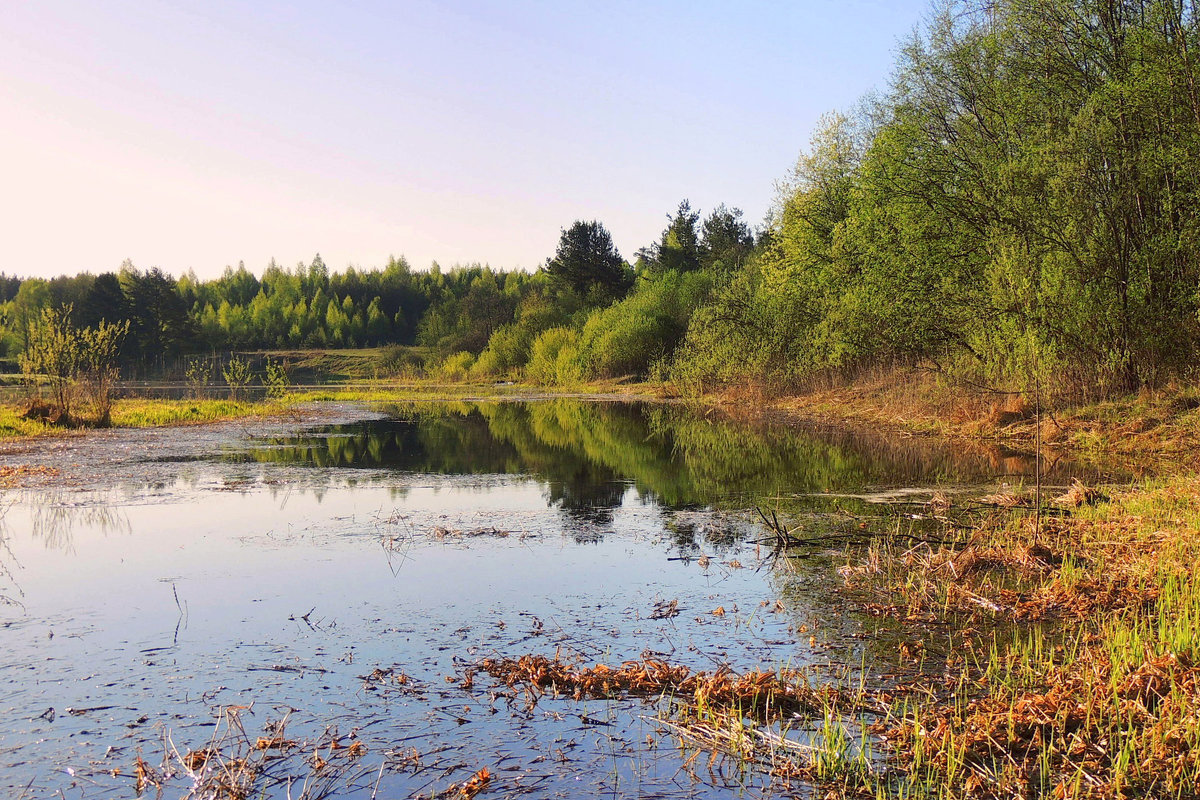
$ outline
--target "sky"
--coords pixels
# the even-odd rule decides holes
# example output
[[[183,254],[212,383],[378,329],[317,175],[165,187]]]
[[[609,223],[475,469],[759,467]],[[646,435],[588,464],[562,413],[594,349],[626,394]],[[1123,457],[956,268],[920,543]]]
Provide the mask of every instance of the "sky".
[[[208,278],[241,261],[257,273],[273,258],[288,267],[319,253],[332,269],[377,267],[402,254],[415,267],[480,262],[500,268],[535,268],[553,254],[561,230],[576,219],[601,220],[626,258],[658,238],[670,214],[685,197],[704,214],[723,201],[759,224],[823,112],[851,107],[867,91],[886,88],[898,46],[928,14],[928,0],[779,0],[775,2],[496,2],[192,0],[3,0],[0,33],[0,272],[39,277],[117,269],[122,261]]]

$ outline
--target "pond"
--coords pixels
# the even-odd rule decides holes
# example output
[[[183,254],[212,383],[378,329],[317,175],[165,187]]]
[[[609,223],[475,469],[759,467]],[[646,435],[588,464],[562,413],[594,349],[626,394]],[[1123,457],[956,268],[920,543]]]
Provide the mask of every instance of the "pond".
[[[1033,460],[993,448],[965,449],[936,441],[767,422],[739,423],[675,405],[550,400],[535,402],[410,404],[381,410],[343,409],[323,419],[106,434],[13,455],[9,462],[50,466],[58,478],[4,493],[0,684],[0,790],[10,797],[70,797],[189,796],[207,771],[252,761],[262,768],[253,797],[405,797],[434,795],[488,770],[487,796],[728,797],[731,791],[759,794],[774,784],[769,775],[731,760],[694,757],[657,719],[665,700],[538,698],[473,670],[481,660],[537,654],[594,665],[653,658],[699,670],[804,667],[828,671],[887,672],[894,654],[876,619],[850,611],[838,589],[837,566],[847,561],[841,544],[815,548],[783,569],[769,558],[756,508],[774,511],[806,531],[851,531],[895,519],[886,499],[928,500],[933,491],[975,492],[1029,479]],[[1080,469],[1052,462],[1049,481],[1064,483]]]

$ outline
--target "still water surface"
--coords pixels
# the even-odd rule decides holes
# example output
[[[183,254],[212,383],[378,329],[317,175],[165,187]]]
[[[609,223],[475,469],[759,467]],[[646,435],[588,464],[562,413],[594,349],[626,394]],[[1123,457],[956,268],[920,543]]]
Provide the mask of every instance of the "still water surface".
[[[6,492],[2,594],[11,602],[0,608],[0,791],[7,796],[130,797],[137,758],[169,771],[162,796],[183,797],[192,785],[178,758],[209,743],[223,710],[234,706],[250,741],[286,718],[286,738],[360,741],[367,749],[309,785],[310,796],[426,797],[489,766],[491,796],[725,796],[769,784],[764,776],[723,765],[681,769],[690,753],[655,732],[654,707],[635,700],[576,702],[544,698],[534,707],[481,676],[471,688],[460,686],[463,669],[485,657],[539,653],[613,664],[651,654],[698,669],[815,665],[885,670],[890,650],[872,645],[877,622],[845,611],[834,570],[846,557],[837,550],[809,554],[793,572],[762,564],[752,506],[776,507],[805,528],[827,530],[890,512],[874,501],[891,497],[927,498],[934,488],[965,492],[1021,480],[1032,464],[1000,451],[961,452],[935,442],[713,419],[677,406],[557,401],[410,405],[341,424],[203,440],[146,463],[145,483]],[[300,797],[311,751],[274,761],[267,797]],[[679,615],[652,620],[654,609],[674,599]],[[1051,477],[1064,483],[1073,468],[1059,463]]]

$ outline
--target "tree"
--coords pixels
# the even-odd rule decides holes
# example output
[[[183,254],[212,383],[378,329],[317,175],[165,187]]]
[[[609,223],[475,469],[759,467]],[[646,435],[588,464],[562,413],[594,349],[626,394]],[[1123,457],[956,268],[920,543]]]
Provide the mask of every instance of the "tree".
[[[685,199],[680,203],[674,216],[668,217],[669,225],[663,232],[659,242],[642,252],[643,256],[657,273],[663,273],[671,271],[684,272],[700,269],[701,263],[701,252],[697,229],[700,213],[692,211],[689,201]]]
[[[127,261],[122,266],[119,279],[128,303],[131,336],[141,358],[153,358],[164,354],[177,352],[192,343],[195,337],[192,321],[182,298],[177,291],[176,282],[159,268],[153,268],[143,273]]]
[[[126,298],[121,288],[120,280],[117,274],[109,272],[97,276],[83,302],[77,311],[78,322],[91,327],[102,321],[113,323],[128,319],[129,315]]]
[[[12,301],[9,324],[16,335],[18,348],[25,349],[28,345],[30,327],[41,320],[42,312],[51,303],[50,292],[47,282],[41,279],[31,278],[22,281]]]
[[[730,209],[721,203],[702,223],[702,237],[700,243],[700,262],[702,267],[730,271],[741,266],[754,248],[754,237],[749,227],[742,219],[742,211],[736,208]]]
[[[32,385],[43,376],[49,383],[58,415],[58,421],[64,424],[69,423],[72,403],[72,383],[78,374],[80,362],[80,343],[76,332],[70,322],[70,308],[55,308],[49,307],[42,310],[39,316],[29,324],[26,330],[26,347],[20,358],[21,368],[27,382]]]
[[[22,282],[17,276],[10,276],[3,272],[0,272],[0,303],[4,303],[14,299]]]
[[[128,330],[128,320],[113,324],[101,321],[96,327],[77,329],[71,322],[72,307],[68,305],[61,308],[46,308],[28,330],[28,344],[20,360],[22,370],[29,384],[43,377],[49,382],[57,411],[57,423],[66,424],[72,423],[72,406],[77,384],[82,390],[84,400],[91,404],[97,425],[109,425],[113,386],[118,376],[117,364],[122,341]]]
[[[229,300],[233,305],[248,305],[259,291],[261,286],[260,281],[246,269],[244,263],[239,261],[236,271],[232,268],[227,266],[221,278],[214,288],[221,293],[222,298]]]
[[[576,221],[570,228],[562,231],[555,257],[547,261],[546,272],[557,282],[564,284],[582,296],[610,302],[623,296],[631,288],[633,281],[631,271],[619,254],[608,231],[597,221]]]

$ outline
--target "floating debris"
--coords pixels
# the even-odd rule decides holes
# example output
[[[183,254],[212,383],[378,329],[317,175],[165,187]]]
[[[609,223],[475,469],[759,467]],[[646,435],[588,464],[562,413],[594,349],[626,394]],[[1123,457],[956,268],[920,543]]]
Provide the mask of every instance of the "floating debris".
[[[651,620],[662,619],[666,619],[674,617],[680,613],[678,607],[678,598],[667,601],[661,601],[657,602],[649,617]]]

